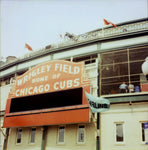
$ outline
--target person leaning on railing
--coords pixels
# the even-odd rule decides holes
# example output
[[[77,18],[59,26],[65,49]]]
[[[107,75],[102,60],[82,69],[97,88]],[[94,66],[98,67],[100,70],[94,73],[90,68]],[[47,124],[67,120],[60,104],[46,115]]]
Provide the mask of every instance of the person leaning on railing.
[[[128,88],[129,92],[129,93],[133,93],[134,91],[134,85],[133,84],[129,84]]]
[[[125,82],[123,82],[119,87],[121,93],[127,93],[128,86],[127,86]]]

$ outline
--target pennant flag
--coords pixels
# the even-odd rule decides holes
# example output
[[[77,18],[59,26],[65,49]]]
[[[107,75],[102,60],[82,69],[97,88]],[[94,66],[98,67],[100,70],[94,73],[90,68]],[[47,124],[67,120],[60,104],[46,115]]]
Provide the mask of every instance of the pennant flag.
[[[110,104],[109,100],[99,97],[94,96],[86,92],[85,93],[85,94],[89,102],[90,106],[91,109],[93,113],[97,113],[101,112],[106,111],[110,108]]]
[[[107,19],[103,19],[104,23],[104,25],[110,25],[111,24],[114,28],[118,27],[113,23],[112,22],[105,20]]]
[[[33,51],[32,47],[25,43],[25,48],[26,48],[31,51]]]

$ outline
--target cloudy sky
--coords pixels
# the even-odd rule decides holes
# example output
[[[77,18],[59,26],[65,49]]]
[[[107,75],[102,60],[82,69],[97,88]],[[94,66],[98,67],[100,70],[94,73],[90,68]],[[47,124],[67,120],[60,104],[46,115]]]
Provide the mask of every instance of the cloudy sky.
[[[0,55],[5,58],[8,56],[14,56],[19,57],[30,52],[25,48],[25,43],[27,43],[32,47],[34,51],[42,48],[47,45],[55,43],[60,42],[60,34],[64,35],[65,32],[69,32],[77,35],[97,29],[102,28],[103,24],[103,18],[107,19],[111,21],[116,24],[127,21],[132,20],[144,18],[148,17],[148,0],[0,0],[0,7],[1,12],[0,21],[1,32],[0,45]]]

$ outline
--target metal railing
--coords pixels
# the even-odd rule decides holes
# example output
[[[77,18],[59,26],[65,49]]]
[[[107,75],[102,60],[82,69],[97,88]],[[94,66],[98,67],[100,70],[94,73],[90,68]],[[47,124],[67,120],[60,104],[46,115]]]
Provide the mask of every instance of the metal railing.
[[[127,24],[128,25],[123,25],[117,26],[117,28],[110,27],[108,28],[104,28],[96,30],[79,35],[75,36],[75,40],[68,38],[70,39],[65,39],[61,42],[60,43],[52,44],[51,45],[50,49],[43,48],[35,51],[31,53],[28,53],[24,55],[21,57],[15,58],[17,59],[10,61],[12,62],[6,62],[0,66],[4,66],[5,65],[16,61],[22,59],[37,55],[41,54],[46,51],[50,51],[55,49],[57,48],[61,48],[63,47],[72,45],[77,44],[84,42],[101,38],[109,37],[119,35],[127,34],[136,32],[141,31],[147,30],[148,28],[148,21],[142,21],[142,22]]]

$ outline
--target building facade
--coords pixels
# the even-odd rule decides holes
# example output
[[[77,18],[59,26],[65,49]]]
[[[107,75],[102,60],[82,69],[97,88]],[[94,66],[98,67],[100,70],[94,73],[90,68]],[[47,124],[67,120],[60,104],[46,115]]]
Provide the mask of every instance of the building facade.
[[[141,66],[148,54],[148,18],[131,21],[118,24],[116,29],[111,26],[104,28],[103,32],[101,28],[75,37],[75,39],[69,39],[55,45],[49,45],[44,48],[26,55],[21,58],[17,58],[8,62],[2,63],[0,67],[0,84],[1,104],[0,119],[2,128],[1,129],[1,148],[5,150],[29,149],[44,150],[73,150],[77,149],[94,150],[98,149],[105,150],[125,149],[134,150],[146,150],[148,147],[145,143],[144,123],[148,121],[148,82],[146,78],[142,73]],[[25,82],[28,83],[29,77],[29,72],[36,70],[36,74],[44,73],[44,67],[42,67],[42,71],[36,68],[48,63],[50,64],[53,62],[57,62],[69,64],[81,64],[83,61],[83,70],[81,75],[85,84],[77,84],[78,79],[73,82],[75,87],[68,84],[68,88],[64,89],[63,81],[65,81],[79,78],[76,73],[76,69],[73,77],[65,74],[60,78],[56,77],[59,75],[54,76],[54,78],[58,78],[58,81],[63,83],[51,83],[58,89],[56,94],[49,97],[47,95],[55,91],[49,92],[46,87],[46,97],[40,95],[45,93],[34,92],[33,96],[20,92],[21,88],[15,87],[14,83],[20,79],[23,79],[22,83]],[[104,97],[110,101],[110,108],[108,111],[97,114],[92,113],[89,106],[83,90],[86,86],[83,85],[89,85],[89,91],[92,95]],[[53,99],[56,103],[51,103],[47,108],[48,103],[44,102],[47,97]],[[40,103],[38,104],[29,106],[23,101],[27,97],[26,101]],[[73,98],[73,103],[67,104],[65,95],[69,94],[71,97],[67,97],[72,101],[72,96]],[[124,92],[121,91],[120,86],[124,81],[127,86]],[[31,84],[27,87],[24,83],[25,88],[30,88],[28,93],[33,94],[33,86],[31,89]],[[75,90],[75,93],[70,92],[62,94],[59,92]],[[63,99],[63,103],[61,104],[59,95],[62,95]],[[42,80],[36,78],[35,82],[43,83],[37,80]],[[15,92],[17,97],[13,96],[13,89]],[[82,104],[77,100],[81,97]],[[29,120],[29,115],[32,115],[32,119]],[[68,68],[65,68],[64,72],[67,72]],[[77,88],[81,88],[81,90],[76,90]],[[51,105],[57,105],[52,108]],[[22,84],[20,80],[18,84]],[[42,91],[41,87],[38,91]],[[55,71],[56,70],[50,72],[50,74]],[[46,113],[47,109],[49,114]],[[38,111],[38,109],[43,111]]]

